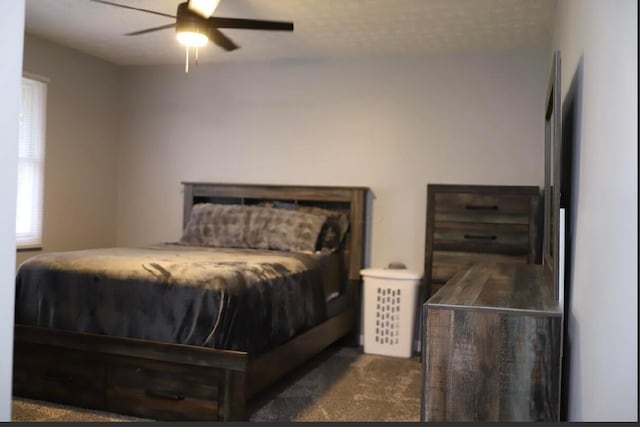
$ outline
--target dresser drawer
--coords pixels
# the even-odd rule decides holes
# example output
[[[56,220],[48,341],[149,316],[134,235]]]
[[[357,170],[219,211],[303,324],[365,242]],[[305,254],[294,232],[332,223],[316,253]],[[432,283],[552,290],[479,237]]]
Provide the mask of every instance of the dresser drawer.
[[[471,193],[445,193],[435,193],[435,208],[434,213],[435,221],[454,222],[493,223],[528,224],[531,207],[531,197],[527,195],[502,195]]]
[[[508,214],[528,214],[531,208],[531,196],[527,195],[506,195],[456,192],[450,193],[443,192],[435,194],[435,200],[436,204],[435,209],[436,212],[464,212],[468,213],[487,212],[492,212]]]
[[[14,362],[13,391],[15,395],[47,400],[59,401],[84,407],[98,408],[104,405],[105,366],[103,360],[98,357],[88,357],[80,353],[25,343],[16,343],[14,351]]]
[[[212,372],[195,367],[175,365],[152,361],[134,360],[118,360],[110,362],[107,392],[108,407],[113,411],[148,418],[167,420],[214,420],[219,418],[218,400],[221,394],[220,381]]]
[[[529,250],[529,230],[527,224],[503,224],[481,223],[447,222],[436,221],[434,225],[433,240],[433,250],[440,250],[494,253],[517,255],[527,254]]]

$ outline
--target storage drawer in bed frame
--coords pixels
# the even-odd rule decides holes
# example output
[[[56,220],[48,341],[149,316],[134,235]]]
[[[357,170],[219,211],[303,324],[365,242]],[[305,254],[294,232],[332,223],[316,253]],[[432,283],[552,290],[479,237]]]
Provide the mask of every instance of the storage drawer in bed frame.
[[[107,407],[113,412],[124,413],[144,418],[183,419],[189,414],[189,419],[202,420],[214,420],[218,418],[218,403],[224,392],[221,386],[224,382],[219,372],[185,365],[170,364],[149,360],[126,358],[111,358],[107,362],[108,382],[106,390]]]
[[[99,355],[84,352],[80,353],[54,347],[43,351],[42,347],[34,344],[20,343],[14,347],[14,374],[13,379],[14,391],[19,391],[22,396],[48,400],[62,401],[73,405],[96,408],[105,406],[104,390],[106,383],[106,373],[104,361]]]
[[[150,360],[114,356],[109,358],[98,354],[81,354],[62,349],[50,348],[43,352],[41,347],[30,345],[17,345],[16,352],[17,375],[14,381],[14,391],[22,396],[57,401],[82,407],[100,409],[143,418],[158,418],[168,420],[220,420],[218,403],[224,392],[224,378],[219,378],[219,372],[191,366],[172,364]]]
[[[246,417],[244,405],[245,371],[247,364],[246,353],[232,352],[178,345],[162,344],[125,338],[107,337],[111,349],[104,351],[105,338],[99,335],[71,333],[16,325],[17,338],[14,344],[14,373],[13,395],[64,403],[86,408],[108,411],[143,418],[170,420],[242,420]],[[86,351],[92,347],[97,351]]]

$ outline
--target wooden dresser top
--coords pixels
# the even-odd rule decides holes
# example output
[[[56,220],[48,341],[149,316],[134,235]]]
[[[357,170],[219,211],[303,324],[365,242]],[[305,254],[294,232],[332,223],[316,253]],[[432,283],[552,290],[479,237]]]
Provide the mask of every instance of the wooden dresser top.
[[[539,316],[561,316],[561,308],[555,300],[542,265],[532,264],[498,263],[481,263],[462,270],[457,273],[424,304],[430,309],[485,310],[506,312],[517,314]]]

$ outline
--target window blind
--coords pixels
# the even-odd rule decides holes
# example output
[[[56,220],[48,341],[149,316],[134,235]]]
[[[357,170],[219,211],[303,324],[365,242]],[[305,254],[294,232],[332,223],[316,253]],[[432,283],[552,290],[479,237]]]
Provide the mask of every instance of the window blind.
[[[42,242],[43,187],[44,173],[46,96],[47,85],[43,82],[29,78],[23,77],[22,84],[18,158],[16,237],[18,247],[39,246]]]

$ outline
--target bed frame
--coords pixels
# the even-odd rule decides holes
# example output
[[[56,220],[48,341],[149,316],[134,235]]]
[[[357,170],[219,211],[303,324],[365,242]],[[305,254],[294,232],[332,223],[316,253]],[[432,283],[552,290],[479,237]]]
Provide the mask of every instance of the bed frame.
[[[357,332],[360,302],[360,270],[363,266],[367,189],[362,187],[333,187],[227,184],[184,182],[184,220],[186,224],[192,205],[203,202],[253,204],[266,201],[284,201],[327,208],[349,209],[350,229],[343,248],[346,278],[340,286],[343,291],[334,303],[326,321],[267,353],[254,358],[248,353],[150,341],[15,325],[13,395],[57,402],[140,417],[164,420],[247,420],[247,402],[276,381],[335,342]]]

